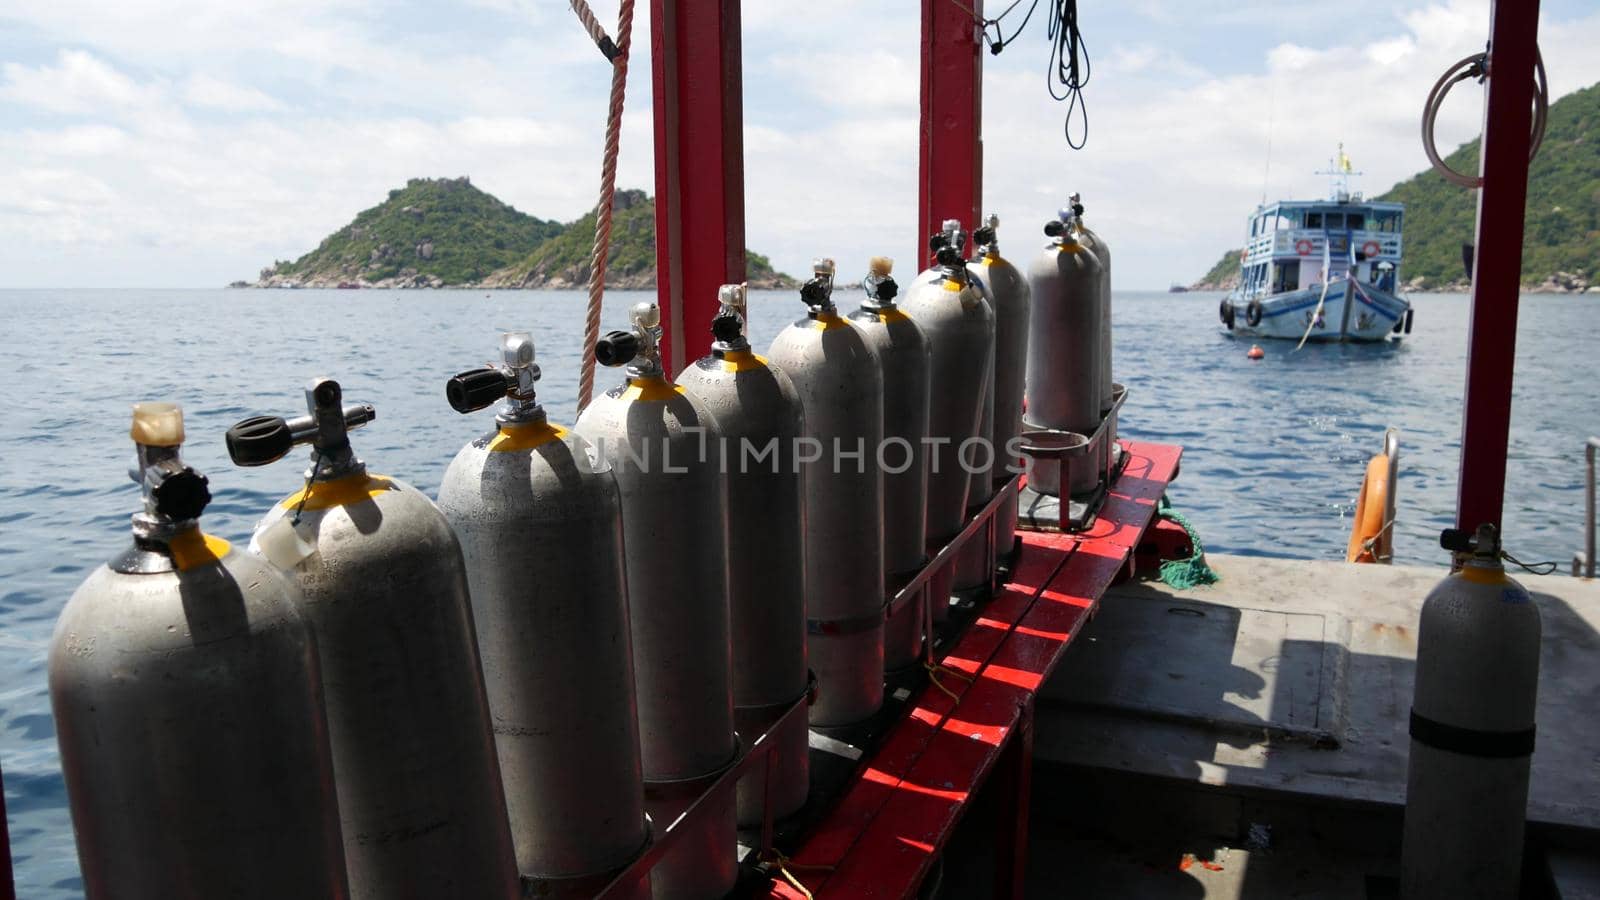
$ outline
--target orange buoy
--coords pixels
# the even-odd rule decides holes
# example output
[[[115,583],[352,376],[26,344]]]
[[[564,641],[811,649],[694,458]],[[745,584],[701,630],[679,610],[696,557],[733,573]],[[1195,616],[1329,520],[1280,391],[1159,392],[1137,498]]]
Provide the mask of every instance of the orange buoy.
[[[1391,522],[1386,522],[1385,518],[1390,509],[1389,501],[1390,463],[1387,453],[1372,456],[1367,467],[1366,475],[1357,500],[1347,551],[1347,561],[1364,563],[1387,562],[1392,554]]]
[[[1254,360],[1259,360],[1265,357],[1264,350],[1258,345],[1252,345],[1247,354],[1247,358]]]

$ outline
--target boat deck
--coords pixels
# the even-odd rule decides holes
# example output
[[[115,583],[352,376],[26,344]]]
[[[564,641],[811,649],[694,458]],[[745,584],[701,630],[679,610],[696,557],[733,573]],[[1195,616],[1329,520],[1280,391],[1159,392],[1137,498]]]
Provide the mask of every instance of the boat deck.
[[[1418,615],[1422,601],[1444,570],[1213,555],[1210,562],[1223,578],[1218,585],[1179,591],[1155,582],[1131,582],[1112,588],[1038,700],[1035,747],[1039,764],[1058,784],[1043,793],[1078,790],[1072,808],[1040,801],[1035,851],[1076,860],[1083,896],[1388,896],[1397,867],[1398,822],[1404,799]],[[1600,716],[1600,582],[1516,574],[1540,606],[1544,639],[1529,818],[1552,897],[1600,896]],[[1173,829],[1151,827],[1155,809],[1162,809]],[[1116,823],[1130,805],[1142,811],[1138,822]]]

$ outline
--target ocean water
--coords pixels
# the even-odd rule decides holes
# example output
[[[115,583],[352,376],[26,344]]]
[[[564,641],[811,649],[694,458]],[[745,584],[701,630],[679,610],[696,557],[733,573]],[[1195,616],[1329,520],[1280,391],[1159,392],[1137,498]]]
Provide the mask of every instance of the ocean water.
[[[45,656],[56,615],[79,581],[126,545],[128,516],[138,507],[137,490],[125,475],[133,454],[126,438],[129,403],[150,399],[179,401],[187,413],[189,462],[209,474],[215,499],[206,516],[207,530],[240,543],[270,504],[300,486],[302,454],[261,469],[232,468],[221,438],[228,425],[250,414],[300,414],[304,381],[321,373],[341,380],[348,402],[371,402],[378,418],[352,438],[369,465],[432,492],[459,445],[493,426],[490,411],[460,417],[443,401],[444,378],[493,359],[501,329],[531,329],[539,345],[542,398],[555,421],[572,422],[585,297],[578,292],[180,291],[0,291],[0,314],[13,331],[6,375],[13,388],[0,433],[0,753],[19,896],[37,900],[80,897],[81,889],[46,694]],[[1395,557],[1403,563],[1443,566],[1435,536],[1454,516],[1468,300],[1460,295],[1416,295],[1416,331],[1404,341],[1380,346],[1267,345],[1264,361],[1246,360],[1247,343],[1227,336],[1217,327],[1215,294],[1124,293],[1116,296],[1115,373],[1131,392],[1121,420],[1124,437],[1184,444],[1184,469],[1170,496],[1217,553],[1341,559],[1365,463],[1391,425],[1402,431]],[[1582,442],[1600,429],[1600,387],[1593,355],[1600,328],[1600,298],[1537,295],[1522,304],[1505,520],[1508,548],[1524,560],[1567,560],[1581,542]],[[758,293],[751,299],[752,341],[759,349],[803,310],[795,294]],[[609,296],[603,328],[621,327],[627,306],[650,295],[620,293]],[[620,375],[601,369],[596,387],[610,387]]]

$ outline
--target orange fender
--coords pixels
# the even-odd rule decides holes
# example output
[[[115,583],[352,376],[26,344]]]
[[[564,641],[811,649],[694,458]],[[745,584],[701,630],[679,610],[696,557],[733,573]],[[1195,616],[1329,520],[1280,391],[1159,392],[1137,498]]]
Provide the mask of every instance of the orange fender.
[[[1385,521],[1389,497],[1390,463],[1387,455],[1379,454],[1372,457],[1368,464],[1365,477],[1357,501],[1347,552],[1347,561],[1355,563],[1387,562],[1392,554],[1391,524]]]

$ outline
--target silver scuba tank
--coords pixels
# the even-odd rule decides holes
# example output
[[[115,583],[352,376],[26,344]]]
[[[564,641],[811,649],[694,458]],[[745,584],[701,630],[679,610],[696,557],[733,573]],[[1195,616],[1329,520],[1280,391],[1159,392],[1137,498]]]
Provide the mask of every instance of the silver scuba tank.
[[[801,399],[805,415],[807,452],[797,456],[805,472],[806,568],[809,662],[818,679],[818,694],[809,716],[815,726],[839,726],[866,719],[881,707],[883,692],[884,579],[882,473],[875,458],[883,436],[883,385],[879,360],[861,332],[839,315],[832,301],[834,261],[820,258],[814,265],[814,276],[800,290],[809,314],[781,331],[768,350],[771,363],[789,375]]]
[[[645,815],[618,488],[610,468],[584,439],[548,421],[534,391],[540,372],[531,335],[516,331],[501,336],[502,363],[465,372],[448,380],[447,399],[456,412],[469,413],[499,402],[495,429],[463,447],[443,475],[438,504],[461,541],[507,808],[520,872],[535,883],[554,885],[610,872],[633,860],[650,837]]]
[[[929,441],[931,446],[927,514],[927,537],[929,545],[940,545],[952,539],[965,525],[974,465],[963,465],[963,458],[982,463],[980,432],[993,369],[995,318],[985,286],[970,273],[960,253],[968,238],[957,220],[946,220],[940,233],[929,238],[937,264],[919,275],[901,306],[923,329],[929,343],[931,359]],[[948,592],[933,585],[928,593],[936,622],[942,620],[948,611]]]
[[[580,415],[575,428],[613,468],[621,497],[630,618],[647,808],[658,823],[733,763],[738,752],[733,713],[729,591],[727,487],[716,457],[721,435],[715,420],[700,400],[666,378],[659,359],[660,311],[654,303],[640,303],[629,310],[633,330],[609,332],[594,347],[595,359],[605,366],[626,366],[627,382],[596,397]],[[657,900],[719,897],[731,890],[737,877],[735,804],[732,796],[719,809],[708,811],[705,828],[685,838],[652,872],[652,891]]]
[[[863,282],[866,294],[858,310],[848,320],[861,331],[880,360],[883,379],[883,442],[876,462],[883,471],[883,537],[886,592],[894,592],[926,562],[926,525],[930,360],[928,342],[920,326],[896,305],[898,286],[891,275],[892,259],[875,257]],[[884,670],[895,671],[916,663],[920,657],[927,597],[925,591],[885,621]]]
[[[1021,433],[1024,429],[1022,415],[1032,298],[1026,274],[1000,254],[998,238],[999,217],[991,214],[978,234],[982,268],[988,275],[987,282],[996,305],[995,434],[997,460],[995,477],[1003,481],[1024,464],[1019,451]],[[1017,517],[1017,501],[1014,497],[997,511],[997,549],[1008,553],[1013,546]]]
[[[181,410],[171,403],[136,404],[132,429],[138,460],[131,474],[143,487],[144,510],[133,517],[134,546],[89,576],[63,608],[49,652],[49,688],[87,900],[168,900],[181,897],[334,900],[348,896],[315,639],[296,608],[296,589],[266,562],[200,530],[198,518],[210,499],[206,478],[184,464],[178,452],[184,436]]]
[[[459,545],[447,522],[427,496],[395,478],[370,474],[350,447],[347,432],[376,416],[371,405],[343,406],[339,383],[320,377],[306,387],[308,415],[289,420],[263,415],[242,421],[227,432],[228,453],[237,466],[260,466],[281,459],[297,444],[313,445],[305,488],[277,504],[258,524],[250,548],[285,570],[303,594],[302,612],[317,634],[351,894],[357,900],[391,900],[396,897],[516,898],[520,892]]]
[[[1030,266],[1031,318],[1028,340],[1025,419],[1029,429],[1047,429],[1093,436],[1101,420],[1100,391],[1104,271],[1093,251],[1080,241],[1070,210],[1062,210],[1060,216],[1046,224],[1044,231],[1052,239]],[[1072,466],[1071,485],[1062,492],[1076,494],[1094,488],[1099,476],[1095,466]]]
[[[744,284],[729,284],[719,290],[719,312],[713,319],[711,353],[684,369],[677,382],[707,408],[717,423],[723,441],[720,464],[727,477],[729,517],[729,558],[735,716],[740,734],[759,735],[807,693],[803,476],[795,461],[797,439],[805,432],[801,401],[789,377],[752,351],[744,331],[748,313]],[[807,718],[798,715],[774,738],[778,749],[770,785],[773,818],[781,820],[804,806],[809,786]],[[742,825],[760,825],[769,781],[759,765],[739,784],[738,817]]]
[[[1101,236],[1086,225],[1083,218],[1084,208],[1079,194],[1075,193],[1069,197],[1074,217],[1074,224],[1081,242],[1094,253],[1103,271],[1103,287],[1101,295],[1100,386],[1100,408],[1102,413],[1110,409],[1113,401],[1113,389],[1114,377],[1112,361],[1112,293],[1113,289],[1111,255],[1109,247]]]

